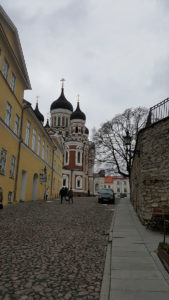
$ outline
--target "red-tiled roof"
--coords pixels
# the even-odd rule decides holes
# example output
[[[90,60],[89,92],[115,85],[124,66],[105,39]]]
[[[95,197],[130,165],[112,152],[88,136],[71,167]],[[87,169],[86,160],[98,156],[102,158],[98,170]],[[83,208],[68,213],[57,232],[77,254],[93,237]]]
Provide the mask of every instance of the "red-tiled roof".
[[[125,178],[122,176],[106,176],[104,182],[105,183],[114,183],[112,182],[116,179],[120,179],[118,180],[123,179]]]

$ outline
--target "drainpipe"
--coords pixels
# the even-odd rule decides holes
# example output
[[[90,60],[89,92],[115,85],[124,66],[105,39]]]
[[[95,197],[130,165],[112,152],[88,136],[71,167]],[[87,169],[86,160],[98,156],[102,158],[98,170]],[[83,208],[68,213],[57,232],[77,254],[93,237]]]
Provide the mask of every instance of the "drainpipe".
[[[21,150],[22,136],[23,120],[24,110],[30,108],[31,106],[31,104],[28,104],[22,107],[21,120],[20,132],[19,139],[18,153],[17,157],[16,172],[15,180],[14,191],[14,202],[16,202],[16,194],[18,179],[18,171],[19,169],[20,155]]]
[[[54,162],[54,153],[55,149],[52,149],[52,163],[51,170],[52,168],[51,178],[51,182],[50,193],[50,197],[52,197],[53,183],[53,176],[54,170],[53,172]]]

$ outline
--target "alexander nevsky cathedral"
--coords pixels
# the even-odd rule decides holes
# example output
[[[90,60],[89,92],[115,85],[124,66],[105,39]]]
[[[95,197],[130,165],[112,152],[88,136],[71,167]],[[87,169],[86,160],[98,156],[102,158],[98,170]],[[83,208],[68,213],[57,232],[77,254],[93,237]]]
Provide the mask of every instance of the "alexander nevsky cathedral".
[[[63,173],[63,187],[73,188],[74,195],[78,196],[93,195],[93,172],[95,152],[95,147],[93,142],[89,141],[89,131],[85,124],[86,124],[86,117],[85,113],[81,111],[80,106],[79,99],[78,99],[76,108],[74,111],[72,105],[66,98],[64,94],[64,80],[62,80],[62,84],[61,93],[58,99],[53,102],[50,107],[50,126],[48,120],[45,127],[52,139],[59,136],[62,138],[63,148],[64,153],[63,166],[62,175]]]

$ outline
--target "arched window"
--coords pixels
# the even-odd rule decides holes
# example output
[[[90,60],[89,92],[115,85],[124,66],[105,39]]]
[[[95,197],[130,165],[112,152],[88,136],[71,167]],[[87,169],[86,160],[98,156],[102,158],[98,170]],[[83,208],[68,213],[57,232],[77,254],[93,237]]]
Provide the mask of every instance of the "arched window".
[[[65,117],[63,115],[62,120],[62,126],[66,125],[65,124]]]
[[[81,153],[79,151],[77,154],[77,162],[80,163],[81,159]]]
[[[53,126],[56,126],[56,117],[55,115],[54,120]]]
[[[78,127],[76,125],[75,132],[78,133]]]
[[[69,153],[66,149],[64,157],[64,165],[68,165],[69,163]]]
[[[68,118],[66,116],[66,127],[68,127]]]

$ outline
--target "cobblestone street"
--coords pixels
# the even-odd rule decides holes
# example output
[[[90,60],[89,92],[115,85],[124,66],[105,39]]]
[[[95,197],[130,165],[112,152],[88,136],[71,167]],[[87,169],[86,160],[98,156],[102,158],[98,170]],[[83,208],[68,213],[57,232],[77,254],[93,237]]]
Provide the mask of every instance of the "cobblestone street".
[[[105,205],[97,204],[97,198],[76,198],[73,205],[65,202],[61,205],[59,200],[47,201],[38,201],[18,204],[5,208],[0,213],[0,299],[7,300],[25,300],[42,299],[46,300],[59,299],[65,300],[74,299],[99,299],[101,285],[104,267],[108,237],[107,233],[111,224],[113,212],[113,205]]]

